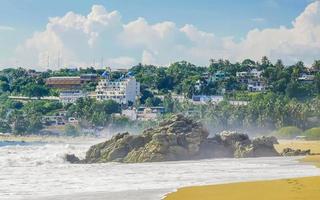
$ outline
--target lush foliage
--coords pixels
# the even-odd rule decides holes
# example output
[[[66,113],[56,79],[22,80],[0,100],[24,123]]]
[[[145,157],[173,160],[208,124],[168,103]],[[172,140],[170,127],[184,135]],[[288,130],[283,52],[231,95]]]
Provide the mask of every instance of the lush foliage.
[[[314,140],[319,140],[320,138],[320,127],[315,127],[317,128],[312,128],[305,131],[304,133],[307,138],[307,139]]]
[[[71,125],[67,125],[66,124],[65,129],[64,131],[66,136],[70,136],[72,137],[79,136],[80,134],[79,129],[75,126]]]
[[[114,101],[110,100],[104,101],[97,101],[91,98],[80,98],[76,103],[68,107],[68,115],[71,116],[75,117],[80,120],[81,124],[84,126],[104,126],[108,124],[112,118],[111,117],[112,114],[116,113],[120,113],[120,105]]]
[[[267,57],[263,57],[260,63],[247,59],[240,63],[232,63],[227,60],[210,60],[210,65],[207,67],[199,67],[184,61],[171,64],[169,67],[160,67],[149,65],[144,66],[140,64],[131,69],[138,81],[142,83],[143,90],[149,90],[149,92],[163,94],[169,91],[189,97],[195,94],[213,95],[223,93],[223,91],[228,91],[227,95],[231,96],[236,91],[244,91],[247,89],[245,84],[241,83],[237,80],[236,72],[249,71],[253,69],[263,70],[262,76],[262,80],[269,86],[269,90],[280,95],[285,95],[291,98],[305,99],[319,94],[320,88],[320,73],[316,71],[314,73],[315,77],[314,84],[310,84],[298,80],[299,76],[305,73],[309,73],[309,69],[301,62],[298,62],[294,65],[288,66],[284,66],[281,60],[279,60],[274,64],[269,61]],[[217,73],[223,74],[223,78],[214,78]],[[315,61],[313,69],[317,69],[319,61]],[[196,88],[196,83],[201,83],[200,88]],[[150,93],[148,97],[152,96]],[[143,96],[146,100],[144,93]]]
[[[285,127],[281,128],[274,133],[275,136],[281,139],[292,139],[296,137],[297,136],[298,136],[302,135],[303,131],[300,129],[294,126],[288,126],[290,127]]]
[[[280,59],[275,63],[270,62],[267,57],[264,57],[258,62],[247,59],[239,63],[232,63],[227,60],[210,60],[209,66],[197,66],[184,61],[174,63],[167,67],[140,64],[129,69],[141,84],[141,98],[132,106],[164,106],[166,114],[177,113],[184,113],[205,122],[211,127],[222,129],[243,129],[247,130],[266,129],[272,130],[287,127],[277,131],[280,137],[290,137],[300,134],[299,129],[305,130],[313,127],[320,126],[320,101],[319,97],[320,89],[320,60],[316,61],[311,68],[307,68],[301,61],[291,66],[285,66]],[[5,69],[0,72],[0,132],[12,132],[16,134],[23,134],[36,133],[44,128],[42,118],[47,115],[55,116],[61,110],[67,111],[67,117],[74,117],[79,120],[81,127],[104,127],[113,125],[119,127],[128,124],[132,126],[141,126],[132,123],[125,118],[114,115],[121,112],[121,106],[113,101],[104,101],[100,102],[90,98],[80,99],[74,104],[64,106],[57,102],[43,101],[40,97],[59,94],[59,91],[47,87],[45,83],[46,78],[54,76],[79,76],[83,74],[94,74],[101,75],[104,70],[98,70],[91,67],[84,69],[62,69],[54,71],[37,72],[20,68],[16,69]],[[263,70],[261,79],[268,86],[267,91],[254,93],[248,92],[246,83],[240,82],[236,72],[247,72],[253,69]],[[182,102],[177,96],[191,97],[194,95],[224,95],[225,101],[218,104],[207,104],[195,105],[189,101]],[[20,96],[37,97],[39,100],[29,101],[18,101],[10,99],[9,96]],[[97,83],[88,83],[82,86],[83,91],[94,91]],[[298,78],[304,74],[311,74],[315,77],[313,81],[302,81]],[[236,106],[230,104],[229,100],[249,101],[248,105]],[[70,135],[77,134],[78,127],[67,126],[65,132]],[[110,79],[117,79],[124,75],[120,72],[111,72]],[[313,137],[314,129],[308,134]]]

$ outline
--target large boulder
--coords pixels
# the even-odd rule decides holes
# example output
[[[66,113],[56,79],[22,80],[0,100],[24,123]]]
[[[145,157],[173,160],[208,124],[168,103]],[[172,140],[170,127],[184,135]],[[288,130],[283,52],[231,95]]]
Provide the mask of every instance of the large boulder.
[[[278,156],[273,146],[278,141],[273,137],[263,137],[252,140],[245,134],[234,132],[223,132],[208,139],[209,133],[202,124],[181,115],[176,115],[160,123],[159,126],[145,130],[141,135],[131,135],[128,133],[117,134],[108,141],[92,146],[87,152],[84,160],[78,160],[76,157],[69,155],[68,160],[74,163],[93,163],[116,162],[136,163],[143,162],[150,162],[171,161],[195,159],[238,157]]]

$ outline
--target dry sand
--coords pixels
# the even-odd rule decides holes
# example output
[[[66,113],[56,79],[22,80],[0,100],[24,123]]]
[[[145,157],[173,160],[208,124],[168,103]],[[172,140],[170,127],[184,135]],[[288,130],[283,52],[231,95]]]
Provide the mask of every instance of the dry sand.
[[[320,141],[308,141],[290,140],[283,140],[279,142],[281,144],[275,145],[275,147],[280,153],[284,148],[288,148],[297,149],[306,150],[310,149],[311,151],[311,153],[319,154],[320,152]]]
[[[190,187],[180,189],[176,192],[169,194],[164,200],[195,200],[199,199],[204,200],[276,200],[294,200],[298,199],[305,200],[316,200],[320,199],[320,177],[308,177],[304,178],[298,178],[269,181],[264,181],[228,184],[208,186]],[[320,153],[320,141],[282,141],[276,148],[280,151],[284,148],[288,147],[296,149],[299,148],[304,150],[311,149],[312,153]],[[320,156],[309,156],[300,160],[303,162],[308,162],[320,167]]]
[[[250,182],[246,183],[240,183],[230,184],[211,186],[195,187],[185,188],[179,189],[178,192],[170,194],[168,196],[165,200],[233,200],[294,200],[298,199],[305,200],[316,200],[320,199],[320,177],[307,177],[309,178],[290,179],[271,181]]]

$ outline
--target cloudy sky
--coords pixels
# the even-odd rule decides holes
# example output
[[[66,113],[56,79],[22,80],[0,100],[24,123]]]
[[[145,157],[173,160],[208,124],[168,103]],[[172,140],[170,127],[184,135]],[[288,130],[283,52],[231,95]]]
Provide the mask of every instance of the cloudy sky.
[[[316,59],[320,59],[320,1],[304,0],[244,0],[240,1],[228,0],[163,0],[159,1],[149,0],[57,0],[53,1],[33,0],[0,0],[0,68],[11,66],[20,66],[37,69],[56,68],[73,66],[84,67],[92,65],[99,67],[107,65],[113,67],[128,67],[140,62],[146,64],[166,65],[175,61],[186,60],[199,65],[207,65],[210,58],[222,58],[234,61],[240,61],[247,57],[258,61],[264,54],[274,61],[280,57],[286,64],[291,64],[301,60],[310,65]]]

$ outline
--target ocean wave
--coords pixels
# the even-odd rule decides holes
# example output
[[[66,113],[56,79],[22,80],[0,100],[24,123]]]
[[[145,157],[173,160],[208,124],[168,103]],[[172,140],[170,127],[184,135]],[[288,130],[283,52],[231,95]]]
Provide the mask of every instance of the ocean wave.
[[[63,158],[66,153],[74,153],[83,158],[90,144],[50,144],[30,146],[8,146],[0,148],[0,200],[7,199],[11,200],[24,199],[48,199],[47,197],[59,195],[65,196],[81,193],[88,193],[93,194],[99,192],[110,194],[114,194],[121,191],[131,193],[136,190],[138,196],[146,194],[139,192],[147,190],[155,192],[150,197],[144,196],[144,199],[149,199],[153,196],[160,196],[177,188],[194,185],[203,185],[245,181],[271,179],[287,178],[320,175],[320,170],[312,166],[298,163],[294,158],[261,158],[239,159],[224,159],[192,161],[153,163],[129,164],[113,163],[74,165],[66,162]]]
[[[37,144],[38,145],[17,145],[13,146],[13,145],[2,147],[0,149],[0,167],[8,166],[13,167],[18,167],[37,166],[47,164],[61,164],[66,162],[64,158],[65,154],[70,153],[75,153],[81,157],[83,157],[85,152],[89,145],[83,145],[61,144],[45,144],[41,145]]]

